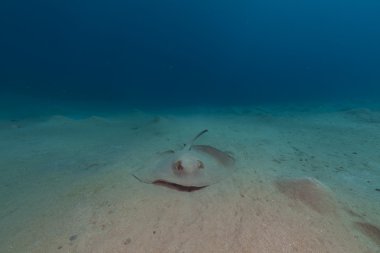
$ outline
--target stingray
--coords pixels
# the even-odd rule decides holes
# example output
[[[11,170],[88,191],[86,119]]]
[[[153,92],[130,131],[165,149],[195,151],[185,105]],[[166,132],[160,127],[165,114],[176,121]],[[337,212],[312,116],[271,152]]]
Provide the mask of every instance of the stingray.
[[[229,176],[234,170],[234,166],[235,160],[229,152],[225,152],[208,145],[194,145],[194,141],[209,130],[205,129],[198,134],[179,151],[170,150],[159,153],[144,167],[136,171],[133,175],[142,182],[147,183],[165,186],[174,189],[182,191],[191,191],[198,190],[216,183]]]

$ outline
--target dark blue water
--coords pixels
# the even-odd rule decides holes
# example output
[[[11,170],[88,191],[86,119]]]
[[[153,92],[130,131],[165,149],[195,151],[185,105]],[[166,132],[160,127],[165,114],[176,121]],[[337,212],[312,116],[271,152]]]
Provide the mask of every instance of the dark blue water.
[[[138,104],[142,105],[215,104],[243,104],[260,102],[303,101],[323,99],[380,98],[380,2],[376,0],[355,1],[351,0],[318,0],[310,1],[288,0],[231,1],[183,0],[165,0],[159,1],[137,0],[29,1],[11,0],[0,2],[1,45],[0,74],[1,91],[41,98],[74,101]]]

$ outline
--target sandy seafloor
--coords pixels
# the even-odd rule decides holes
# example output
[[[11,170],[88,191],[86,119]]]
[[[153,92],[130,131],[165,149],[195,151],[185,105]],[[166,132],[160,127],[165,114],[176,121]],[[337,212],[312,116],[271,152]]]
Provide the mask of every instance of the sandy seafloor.
[[[167,252],[302,252],[361,253],[380,252],[380,111],[352,106],[300,107],[279,107],[253,106],[221,108],[190,108],[178,110],[146,111],[137,109],[105,115],[56,115],[36,117],[3,117],[0,122],[0,252]],[[160,186],[141,183],[131,173],[142,166],[154,153],[171,149],[178,149],[197,133],[206,128],[210,131],[196,143],[208,144],[233,153],[236,160],[236,171],[223,181],[195,192],[182,192]]]

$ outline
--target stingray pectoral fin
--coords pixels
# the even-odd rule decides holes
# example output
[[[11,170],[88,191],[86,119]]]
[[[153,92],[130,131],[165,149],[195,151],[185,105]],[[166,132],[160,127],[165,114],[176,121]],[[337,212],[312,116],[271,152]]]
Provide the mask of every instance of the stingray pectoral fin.
[[[233,166],[235,161],[234,157],[232,156],[230,152],[225,152],[211,146],[207,145],[195,145],[194,144],[193,149],[207,154],[211,156],[223,165],[227,167]]]
[[[139,180],[139,181],[147,183],[153,183],[160,176],[158,176],[161,172],[166,170],[166,168],[170,166],[172,157],[176,154],[173,150],[169,150],[167,151],[157,153],[154,157],[145,162],[145,164],[141,167],[133,172],[133,176]]]

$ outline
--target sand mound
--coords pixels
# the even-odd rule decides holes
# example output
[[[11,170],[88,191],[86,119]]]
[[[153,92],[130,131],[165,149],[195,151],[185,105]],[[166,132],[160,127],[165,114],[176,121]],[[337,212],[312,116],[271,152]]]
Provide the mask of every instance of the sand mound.
[[[366,123],[380,123],[380,112],[371,110],[366,108],[356,108],[358,109],[353,109],[344,111],[346,117],[355,121]]]
[[[278,180],[274,183],[279,191],[284,194],[290,199],[301,202],[315,211],[322,214],[334,212],[335,210],[335,206],[333,198],[330,195],[326,186],[314,179],[310,178],[303,178],[299,179],[284,179]]]
[[[376,244],[380,246],[380,228],[376,226],[369,223],[363,222],[355,222],[356,227],[364,234],[368,237]]]

